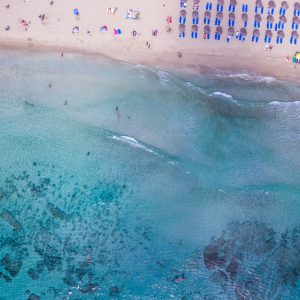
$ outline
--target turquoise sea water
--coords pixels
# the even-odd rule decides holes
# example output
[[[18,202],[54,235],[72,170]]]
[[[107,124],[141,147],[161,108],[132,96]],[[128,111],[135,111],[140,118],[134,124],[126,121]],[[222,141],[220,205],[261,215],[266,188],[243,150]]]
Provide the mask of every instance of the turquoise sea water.
[[[186,76],[113,61],[103,58],[88,58],[78,55],[66,55],[62,58],[55,54],[1,52],[0,60],[0,299],[234,299],[300,299],[300,101],[300,87],[253,75],[217,73],[213,75]]]

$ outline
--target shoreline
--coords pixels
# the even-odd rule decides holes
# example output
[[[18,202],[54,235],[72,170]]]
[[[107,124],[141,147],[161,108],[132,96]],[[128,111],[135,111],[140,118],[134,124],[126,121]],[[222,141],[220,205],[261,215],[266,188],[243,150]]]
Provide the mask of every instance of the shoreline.
[[[226,59],[221,55],[217,53],[209,54],[191,51],[185,50],[183,56],[180,60],[174,50],[169,52],[156,50],[151,51],[140,49],[131,49],[131,51],[123,52],[118,49],[92,48],[88,48],[85,46],[73,45],[69,46],[57,44],[51,42],[37,41],[18,39],[0,39],[0,50],[36,52],[45,52],[58,53],[58,55],[62,52],[65,54],[69,53],[78,54],[90,57],[103,57],[122,62],[134,64],[139,64],[164,70],[162,71],[174,72],[191,76],[200,75],[221,75],[228,76],[238,74],[262,77],[269,77],[278,80],[291,83],[300,84],[300,78],[298,70],[291,64],[287,62],[282,63],[282,57],[270,56],[266,58],[262,57],[256,57],[254,65],[245,56],[241,57],[235,54],[231,56],[226,55]],[[197,64],[191,62],[197,55]],[[278,71],[278,64],[282,67]]]

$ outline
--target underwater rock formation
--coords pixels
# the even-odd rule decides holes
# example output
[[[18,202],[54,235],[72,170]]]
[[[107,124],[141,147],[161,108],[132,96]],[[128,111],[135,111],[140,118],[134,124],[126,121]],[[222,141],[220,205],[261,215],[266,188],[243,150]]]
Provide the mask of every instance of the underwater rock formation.
[[[212,277],[213,281],[218,283],[224,290],[231,288],[234,292],[236,299],[274,299],[274,297],[280,297],[286,286],[296,287],[296,283],[300,278],[300,230],[296,228],[290,232],[288,231],[282,235],[281,239],[277,242],[275,237],[275,233],[273,229],[268,227],[264,223],[252,222],[235,222],[228,225],[219,238],[213,240],[204,248],[203,255],[205,267],[212,272]]]

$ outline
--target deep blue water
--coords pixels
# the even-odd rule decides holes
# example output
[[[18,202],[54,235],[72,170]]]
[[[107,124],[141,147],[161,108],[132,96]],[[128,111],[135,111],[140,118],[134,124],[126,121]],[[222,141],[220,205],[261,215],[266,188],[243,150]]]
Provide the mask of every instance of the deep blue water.
[[[1,52],[0,58],[0,299],[175,299],[300,299],[300,86],[252,75],[223,73],[194,76],[167,73],[142,66],[129,65],[102,58],[88,58],[67,53],[62,60],[59,55],[41,53]]]

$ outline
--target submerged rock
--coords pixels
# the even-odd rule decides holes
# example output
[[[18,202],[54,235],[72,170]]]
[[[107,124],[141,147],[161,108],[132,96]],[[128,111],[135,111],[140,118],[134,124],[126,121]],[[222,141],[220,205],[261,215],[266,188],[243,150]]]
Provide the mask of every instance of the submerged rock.
[[[1,262],[4,266],[6,271],[13,277],[16,277],[21,269],[23,263],[21,255],[16,255],[6,254],[1,261]]]
[[[47,208],[51,215],[55,218],[63,221],[64,220],[69,220],[69,216],[61,210],[53,205],[52,203],[48,202],[47,204]]]
[[[29,300],[40,300],[40,297],[38,295],[34,294],[30,294],[30,296],[26,299]]]
[[[1,272],[0,273],[0,278],[4,279],[7,283],[13,282],[12,281],[12,279],[8,276]]]
[[[15,229],[18,231],[21,231],[23,229],[21,223],[19,223],[13,215],[13,214],[6,210],[4,210],[4,211],[0,213],[0,218],[5,221]]]

